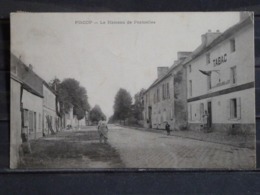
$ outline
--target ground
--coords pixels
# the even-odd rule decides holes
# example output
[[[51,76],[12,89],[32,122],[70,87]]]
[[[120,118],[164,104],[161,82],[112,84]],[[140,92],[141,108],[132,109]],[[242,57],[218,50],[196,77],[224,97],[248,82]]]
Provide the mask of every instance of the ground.
[[[109,125],[108,144],[99,143],[96,127],[86,127],[77,131],[73,130],[60,132],[55,135],[31,141],[32,154],[25,154],[19,168],[210,168],[219,169],[223,168],[228,169],[251,169],[255,168],[255,150],[250,148],[246,148],[204,141],[176,136],[167,136],[165,132],[155,133],[157,132],[149,132],[123,127],[113,125]]]

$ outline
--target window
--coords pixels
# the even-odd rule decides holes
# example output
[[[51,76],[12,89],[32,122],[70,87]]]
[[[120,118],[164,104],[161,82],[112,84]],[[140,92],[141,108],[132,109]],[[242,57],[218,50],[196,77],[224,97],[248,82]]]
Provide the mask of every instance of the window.
[[[33,132],[34,126],[34,115],[33,111],[29,111],[29,115],[28,119],[29,123],[29,131],[30,133]]]
[[[165,98],[165,84],[163,84],[162,87],[162,100],[166,99]]]
[[[38,123],[39,121],[38,128],[40,131],[41,127],[41,114],[39,112],[39,118]]]
[[[232,98],[234,99],[230,99],[229,104],[229,118],[232,119],[240,119],[241,117],[241,99],[239,98]]]
[[[192,121],[192,104],[190,104],[189,115],[190,121]]]
[[[188,65],[188,69],[190,73],[192,71],[191,66],[192,65]]]
[[[230,81],[231,79],[231,84],[235,84],[236,82],[236,66],[232,67],[231,68],[231,76]]]
[[[189,94],[191,98],[192,95],[192,80],[189,80]]]
[[[231,52],[235,52],[236,50],[235,39],[231,39],[233,40],[230,40],[230,46]]]
[[[206,55],[206,64],[210,64],[210,53],[209,53],[207,54]]]
[[[157,102],[161,101],[160,100],[160,90],[161,89],[157,88]]]
[[[154,103],[156,103],[156,93],[154,93],[154,97],[153,100],[154,98]]]
[[[167,99],[170,99],[169,84],[170,83],[167,83],[166,88],[166,95]]]
[[[235,99],[231,99],[230,104],[230,114],[231,118],[237,118],[237,100]]]
[[[28,117],[29,113],[27,109],[24,109],[23,112],[23,127],[28,127],[29,125],[29,115]]]

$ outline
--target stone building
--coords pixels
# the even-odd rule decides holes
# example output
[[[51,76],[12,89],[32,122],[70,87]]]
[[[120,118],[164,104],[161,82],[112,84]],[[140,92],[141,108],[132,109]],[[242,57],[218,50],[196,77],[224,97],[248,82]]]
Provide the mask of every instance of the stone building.
[[[186,116],[187,114],[186,91],[186,75],[185,66],[183,66],[183,63],[188,56],[189,56],[190,52],[178,52],[178,60],[173,63],[172,67],[158,67],[157,70],[158,76],[154,83],[144,92],[144,100],[143,98],[144,106],[144,127],[149,128],[164,129],[167,121],[170,125],[171,129],[180,128],[184,128],[187,124]]]
[[[202,44],[192,54],[189,60],[185,63],[187,68],[188,110],[188,124],[190,129],[200,129],[206,113],[208,125],[211,130],[222,130],[226,132],[232,128],[238,131],[249,131],[254,129],[255,120],[254,111],[255,107],[254,68],[254,36],[253,19],[250,17],[243,17],[246,15],[242,15],[241,19],[239,23],[231,27],[222,33],[218,32],[208,32],[202,36]]]

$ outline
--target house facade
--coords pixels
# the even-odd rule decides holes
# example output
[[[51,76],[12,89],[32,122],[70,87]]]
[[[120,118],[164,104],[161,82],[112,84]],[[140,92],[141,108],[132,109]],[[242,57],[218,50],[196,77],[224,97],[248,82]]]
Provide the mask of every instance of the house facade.
[[[31,65],[27,66],[19,59],[11,53],[11,72],[15,73],[16,77],[21,80],[22,84],[21,92],[20,97],[21,97],[20,101],[22,109],[22,133],[26,135],[29,140],[38,138],[42,136],[42,121],[43,111],[42,107],[43,103],[43,92],[42,79],[37,75],[34,72]]]
[[[254,114],[255,106],[255,92],[254,83],[255,79],[254,72],[254,30],[251,16],[241,14],[241,18],[239,22],[222,33],[218,31],[214,32],[209,31],[201,36],[202,42],[193,52],[178,52],[178,59],[171,68],[158,68],[158,78],[146,91],[143,98],[144,108],[143,112],[145,121],[144,126],[147,128],[153,128],[164,129],[167,121],[170,125],[172,129],[180,129],[201,130],[205,123],[205,118],[209,129],[216,131],[227,131],[231,129],[244,132],[254,132],[255,126],[255,118]]]
[[[143,101],[144,103],[144,109],[143,113],[144,119],[144,126],[147,128],[164,129],[166,122],[170,124],[171,129],[184,128],[187,124],[186,115],[187,117],[186,91],[186,73],[185,66],[183,66],[183,63],[190,53],[191,52],[178,52],[178,60],[173,63],[172,67],[158,67],[157,69],[158,77],[155,81],[144,93]]]
[[[242,19],[239,23],[233,26],[222,33],[216,32],[215,33],[209,32],[202,36],[202,45],[186,64],[187,68],[187,86],[188,92],[187,96],[188,108],[188,124],[190,129],[200,129],[206,114],[209,127],[213,130],[218,130],[227,131],[233,127],[238,131],[253,131],[255,122],[254,109],[255,109],[254,66],[254,31],[252,19],[248,16],[246,19]],[[216,36],[212,41],[207,42],[207,37]]]
[[[59,127],[58,128],[59,122],[59,118],[56,112],[56,97],[55,93],[49,86],[46,82],[43,82],[43,97],[44,95],[43,102],[43,126],[44,130],[43,131],[45,135],[51,134],[57,132]]]

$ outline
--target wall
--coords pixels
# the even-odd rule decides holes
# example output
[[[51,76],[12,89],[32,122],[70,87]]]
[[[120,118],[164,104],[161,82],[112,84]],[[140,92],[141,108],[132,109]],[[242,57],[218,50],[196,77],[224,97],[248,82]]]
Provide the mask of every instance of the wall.
[[[11,128],[10,135],[10,168],[17,168],[17,166],[19,162],[19,148],[22,142],[21,135],[21,119],[20,102],[20,98],[21,84],[15,80],[13,79],[11,79],[10,92],[11,99],[10,112],[10,130]]]
[[[40,137],[42,137],[42,126],[43,108],[43,98],[37,96],[31,93],[26,90],[23,90],[22,101],[23,105],[23,109],[27,109],[30,111],[36,112],[36,131],[32,132],[34,133],[29,133],[29,139],[34,139]]]
[[[175,129],[184,128],[187,124],[187,104],[186,99],[187,101],[186,86],[187,86],[186,81],[186,69],[181,65],[177,66],[175,68],[171,71],[169,76],[165,78],[150,89],[147,92],[144,97],[144,125],[147,129],[150,127],[149,123],[151,122],[147,120],[149,117],[149,106],[152,110],[152,128],[159,129],[165,129],[166,120],[170,125],[170,129]],[[163,88],[163,84],[167,85],[165,84],[169,83],[169,97],[163,100],[162,95]],[[160,102],[157,101],[157,89],[160,89]]]
[[[51,134],[50,128],[48,128],[47,117],[51,118],[51,129],[52,127],[53,131],[57,131],[55,122],[58,118],[56,114],[56,97],[54,93],[47,87],[46,87],[44,83],[43,88],[43,97],[44,95],[43,102],[43,113],[44,119],[43,117],[44,123],[44,134],[47,135],[47,134]]]

